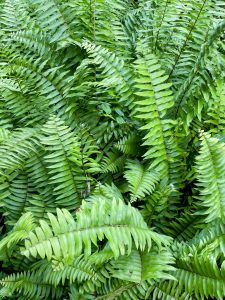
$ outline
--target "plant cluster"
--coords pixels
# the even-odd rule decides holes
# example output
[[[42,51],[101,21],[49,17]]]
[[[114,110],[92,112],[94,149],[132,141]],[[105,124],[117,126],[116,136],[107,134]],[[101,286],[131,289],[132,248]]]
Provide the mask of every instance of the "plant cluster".
[[[0,298],[24,300],[56,299],[137,300],[176,300],[225,299],[225,55],[225,6],[222,0],[0,0],[0,233]]]

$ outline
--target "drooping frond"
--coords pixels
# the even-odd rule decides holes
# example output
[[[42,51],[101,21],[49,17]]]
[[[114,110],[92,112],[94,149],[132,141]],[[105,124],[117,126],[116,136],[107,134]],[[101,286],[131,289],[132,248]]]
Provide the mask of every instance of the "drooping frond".
[[[168,229],[168,228],[164,226],[163,218],[171,216],[170,215],[168,211],[169,203],[169,197],[171,193],[171,188],[167,184],[165,181],[161,181],[156,187],[152,194],[150,196],[146,197],[144,205],[141,206],[141,212],[145,220],[150,227],[153,223],[155,225],[153,226],[161,227],[163,231],[169,230]]]
[[[35,7],[35,15],[37,19],[37,21],[40,27],[44,29],[51,37],[50,43],[59,42],[62,40],[66,40],[70,35],[68,26],[64,16],[64,11],[66,7],[64,3],[64,5],[59,5],[60,2],[56,0],[51,0],[46,2],[45,0],[38,0],[34,2],[35,4],[34,9]]]
[[[10,135],[10,131],[4,128],[0,128],[0,143],[4,142],[4,141],[9,139]]]
[[[113,199],[111,203],[101,198],[101,202],[97,200],[90,203],[83,202],[79,212],[77,212],[77,221],[75,221],[69,212],[65,209],[61,210],[57,209],[57,218],[53,214],[49,214],[50,226],[44,221],[40,222],[40,227],[30,234],[29,238],[25,242],[25,249],[22,253],[27,256],[31,255],[35,257],[39,255],[43,258],[51,259],[53,255],[57,257],[64,256],[79,256],[83,251],[86,256],[91,255],[91,247],[93,243],[96,247],[99,240],[107,239],[115,257],[118,257],[119,255],[130,254],[133,242],[134,241],[136,248],[142,250],[147,249],[151,249],[152,242],[156,242],[160,248],[161,243],[168,244],[168,240],[148,228],[138,211],[130,206],[127,206],[120,200]]]
[[[195,83],[197,74],[198,74],[200,67],[201,69],[203,64],[204,65],[210,50],[213,45],[214,41],[220,36],[223,31],[225,27],[225,21],[221,21],[223,22],[219,23],[212,33],[207,37],[207,39],[203,45],[202,45],[198,55],[195,60],[195,62],[191,70],[188,74],[187,78],[184,80],[179,88],[178,92],[176,94],[175,105],[176,109],[174,109],[174,114],[176,118],[178,114],[180,114],[183,109],[184,113],[187,109],[187,104],[185,108],[185,102],[190,94],[188,94],[191,90],[193,87],[193,83]]]
[[[201,221],[202,221],[200,217],[195,215],[194,212],[190,212],[188,211],[183,213],[180,217],[175,220],[165,229],[165,233],[169,234],[171,236],[178,241],[188,241],[192,239],[198,231],[198,227],[201,223]]]
[[[97,286],[105,282],[105,278],[110,277],[107,271],[103,266],[102,270],[89,261],[84,259],[82,255],[74,258],[72,262],[67,262],[66,259],[64,261],[60,260],[61,261],[54,260],[51,262],[45,261],[47,260],[40,261],[34,264],[33,268],[39,276],[42,276],[43,281],[45,281],[52,285],[56,287],[59,285],[64,285],[68,280],[71,285],[77,281],[82,287],[80,291],[86,290],[88,292],[92,290]]]
[[[110,172],[115,173],[122,170],[123,168],[127,157],[124,155],[120,155],[122,154],[118,151],[115,151],[108,153],[108,155],[106,156],[105,157],[102,163],[101,169],[102,167],[102,172],[105,173]]]
[[[120,299],[118,300],[126,299],[126,300],[130,299],[132,300],[141,299],[145,297],[147,289],[148,289],[148,285],[145,281],[139,284],[135,283],[125,282],[122,285],[122,281],[117,279],[113,279],[115,280],[110,280],[110,282],[102,288],[97,289],[97,294],[101,294],[95,298],[98,300],[107,300]]]
[[[5,192],[5,196],[6,197],[2,198],[2,203],[4,214],[6,217],[7,223],[9,223],[14,224],[26,210],[27,207],[29,207],[29,202],[31,198],[32,200],[32,194],[34,193],[34,189],[26,173],[22,173],[17,176],[8,184],[6,189]]]
[[[48,168],[48,164],[45,162],[44,157],[45,152],[39,148],[39,151],[29,158],[26,164],[26,171],[28,175],[30,182],[32,182],[32,186],[35,191],[32,195],[29,200],[29,204],[27,210],[31,211],[34,217],[38,219],[47,217],[47,212],[55,212],[55,204],[56,200],[54,196],[54,191],[53,193],[54,186],[50,184],[50,177]]]
[[[154,284],[148,291],[149,295],[151,292],[152,298],[154,300],[193,300],[193,299],[190,294],[189,294],[186,292],[182,292],[178,287],[177,281],[163,281],[154,287]]]
[[[136,134],[132,134],[132,133],[127,136],[123,138],[119,141],[118,142],[115,146],[115,148],[119,150],[125,154],[132,155],[137,155],[140,150],[138,147],[139,139],[138,135]]]
[[[219,258],[222,254],[224,258],[225,256],[225,246],[224,227],[223,223],[220,218],[208,224],[208,226],[206,227],[193,237],[189,242],[190,247],[194,247],[200,255],[210,255],[214,254],[214,256],[218,255]]]

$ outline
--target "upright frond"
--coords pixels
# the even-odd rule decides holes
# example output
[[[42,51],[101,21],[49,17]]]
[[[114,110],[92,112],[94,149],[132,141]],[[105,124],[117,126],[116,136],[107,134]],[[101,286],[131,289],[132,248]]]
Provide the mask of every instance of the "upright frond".
[[[198,197],[198,204],[201,209],[196,213],[205,216],[205,222],[210,222],[218,218],[225,220],[225,194],[224,190],[225,186],[225,180],[224,176],[225,172],[225,148],[223,143],[220,143],[218,139],[212,137],[207,133],[201,133],[201,145],[200,152],[196,159],[197,182],[197,186],[200,193]]]
[[[85,179],[82,169],[82,161],[76,162],[73,158],[77,147],[79,152],[79,144],[72,130],[62,121],[56,117],[51,117],[50,119],[43,128],[43,132],[44,136],[42,137],[41,142],[45,147],[46,153],[44,157],[47,166],[48,172],[50,178],[49,182],[54,188],[54,194],[56,197],[56,202],[59,207],[65,207],[71,210],[76,208],[79,206],[82,196],[82,192],[85,188],[84,185]]]
[[[145,131],[144,143],[143,145],[147,147],[147,151],[144,156],[147,159],[151,162],[150,168],[159,172],[161,178],[166,177],[169,183],[177,187],[177,184],[180,180],[178,173],[175,176],[175,171],[180,165],[179,150],[172,132],[176,122],[166,117],[167,110],[173,106],[173,97],[171,89],[170,91],[171,84],[167,82],[168,77],[162,69],[154,55],[145,53],[142,58],[141,56],[136,62],[138,78],[136,80],[136,87],[138,91],[136,94],[141,98],[136,103],[137,118],[141,120],[144,123],[140,129]]]

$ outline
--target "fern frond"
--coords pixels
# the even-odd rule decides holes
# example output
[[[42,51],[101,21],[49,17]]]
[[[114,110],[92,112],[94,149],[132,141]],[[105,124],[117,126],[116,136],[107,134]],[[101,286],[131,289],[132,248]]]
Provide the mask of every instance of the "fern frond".
[[[131,160],[126,163],[126,168],[124,177],[125,177],[129,184],[129,190],[131,194],[131,198],[130,201],[132,202],[137,200],[138,199],[142,199],[153,192],[156,184],[157,183],[159,179],[156,172],[155,174],[154,172],[148,170],[148,167],[146,167],[138,161],[135,161]]]
[[[26,210],[29,206],[29,202],[32,197],[33,192],[34,194],[34,189],[26,173],[24,172],[25,173],[21,173],[12,180],[9,184],[7,188],[8,194],[2,199],[2,203],[4,214],[6,217],[6,222],[9,224],[14,224]]]
[[[169,227],[165,229],[165,233],[168,234],[174,238],[178,241],[188,241],[192,239],[198,231],[198,227],[201,223],[201,219],[193,213],[189,212],[190,211],[185,211],[181,216],[172,222]]]
[[[225,194],[223,191],[225,182],[224,176],[225,170],[225,163],[224,159],[225,153],[225,148],[223,144],[216,138],[211,137],[208,133],[201,133],[201,144],[200,153],[196,159],[196,163],[197,179],[198,181],[197,186],[200,193],[200,196],[197,197],[199,201],[198,203],[201,208],[197,213],[198,214],[205,216],[205,222],[210,222],[218,218],[225,220],[224,210],[225,200],[224,196]]]
[[[166,251],[162,251],[159,253],[153,249],[148,253],[141,253],[136,250],[132,250],[131,254],[129,256],[125,256],[121,257],[117,260],[111,262],[112,267],[110,267],[110,272],[113,277],[126,281],[129,281],[139,283],[148,279],[152,279],[156,280],[161,279],[175,279],[168,273],[175,270],[171,265],[174,261],[174,259],[170,253]]]
[[[120,155],[122,154],[118,152],[120,151],[114,151],[108,153],[103,160],[101,168],[103,173],[112,172],[110,173],[115,173],[122,170],[125,164],[125,162],[127,158],[125,155]]]
[[[13,251],[18,242],[21,241],[25,240],[28,236],[29,232],[33,230],[35,227],[35,225],[33,217],[31,213],[24,213],[14,226],[12,230],[9,232],[7,236],[3,238],[0,242],[0,253],[1,259],[4,254],[7,258],[7,254],[9,257],[9,253]]]
[[[39,148],[37,153],[36,153],[26,161],[26,171],[28,175],[30,182],[32,182],[32,187],[35,189],[36,193],[32,195],[29,200],[29,204],[27,208],[28,211],[32,212],[34,218],[38,219],[42,219],[47,217],[47,212],[55,212],[56,200],[54,196],[54,186],[50,182],[50,177],[49,173],[48,166],[44,159],[44,155],[45,153],[42,148]]]
[[[165,180],[159,183],[156,187],[152,194],[146,198],[144,205],[141,206],[141,212],[145,220],[150,227],[153,223],[157,228],[161,227],[163,231],[167,229],[164,225],[163,218],[168,217],[170,217],[170,214],[168,210],[168,206],[170,205],[169,201],[169,197],[171,193],[171,187],[166,184]]]
[[[179,154],[179,150],[173,135],[173,127],[176,123],[172,120],[165,118],[167,110],[173,106],[173,98],[172,91],[169,89],[171,84],[166,82],[168,77],[159,65],[157,60],[154,55],[145,53],[144,56],[136,61],[138,78],[136,80],[136,87],[139,92],[135,93],[141,98],[136,103],[137,118],[138,118],[144,121],[144,125],[139,129],[147,131],[144,138],[144,145],[148,147],[148,149],[144,156],[147,159],[151,161],[150,168],[158,172],[159,172],[160,178],[168,177],[168,182],[176,187],[181,178],[177,178],[178,173],[174,176],[174,170],[180,167]]]
[[[137,155],[139,152],[140,151],[138,145],[140,141],[140,139],[137,134],[133,134],[133,133],[126,136],[124,137],[120,140],[118,142],[115,146],[115,148],[119,150],[125,154],[135,156],[133,155]]]
[[[224,114],[225,108],[225,90],[223,86],[223,80],[219,79],[215,84],[216,85],[211,87],[208,96],[212,99],[208,99],[209,103],[209,107],[206,120],[205,119],[205,123],[210,125],[210,133],[219,134],[217,133],[222,133],[224,132],[225,124]]]
[[[9,139],[10,135],[10,131],[9,130],[4,128],[0,128],[0,143],[1,143]]]
[[[21,123],[21,125],[31,126],[35,124],[40,124],[45,122],[49,116],[50,110],[49,105],[45,98],[41,96],[36,95],[32,92],[12,91],[6,90],[2,92],[2,94],[5,108],[14,116],[14,122],[16,119],[18,123]],[[2,88],[8,88],[6,85]],[[31,119],[31,115],[34,117]]]
[[[142,299],[145,297],[147,288],[148,288],[148,284],[146,282],[142,282],[141,284],[127,282],[123,282],[123,283],[119,280],[117,279],[113,279],[115,280],[110,280],[107,285],[106,284],[103,288],[97,289],[97,293],[100,295],[95,298],[98,300],[111,300],[116,299],[123,300],[123,299],[127,300],[131,299],[132,300]]]
[[[86,285],[87,291],[90,291],[100,284],[105,281],[104,277],[108,277],[106,269],[101,275],[101,271],[94,266],[94,265],[90,263],[88,259],[86,260],[81,256],[74,259],[73,262],[66,262],[66,259],[57,261],[58,260],[53,260],[53,262],[48,262],[44,260],[36,263],[31,268],[40,276],[42,276],[43,280],[56,287],[59,285],[66,285],[68,281],[70,285],[77,282],[82,286],[82,290],[84,290],[84,284],[85,286],[88,280],[90,286]]]
[[[69,71],[64,69],[63,65],[54,65],[54,67],[49,66],[50,59],[37,58],[32,56],[30,57],[27,55],[21,55],[19,58],[16,53],[12,53],[13,57],[10,62],[7,66],[10,65],[10,68],[8,72],[11,76],[22,79],[26,84],[27,88],[30,85],[35,86],[35,90],[40,96],[44,97],[48,104],[50,108],[54,109],[57,113],[59,109],[66,106],[65,100],[73,83],[73,77],[69,73]]]
[[[184,256],[177,260],[176,266],[177,270],[173,273],[174,277],[178,279],[179,286],[174,288],[182,291],[182,287],[189,295],[192,295],[198,299],[202,299],[210,297],[218,299],[223,299],[225,295],[224,272],[224,263],[220,268],[217,264],[216,260],[211,256],[199,256],[195,251],[194,253],[190,252],[191,253],[184,253]]]
[[[45,31],[46,31],[51,38],[50,43],[60,42],[61,40],[65,40],[70,37],[69,28],[65,19],[64,14],[65,5],[60,4],[60,2],[56,0],[51,0],[47,2],[44,0],[37,0],[39,1],[35,1],[36,6],[35,13],[39,26]]]
[[[111,185],[107,184],[104,185],[99,183],[96,187],[95,191],[94,192],[93,196],[92,196],[89,198],[92,199],[92,197],[94,197],[95,200],[97,198],[95,197],[101,198],[101,197],[105,198],[112,199],[112,197],[116,198],[117,199],[121,199],[122,201],[123,197],[122,194],[119,188],[112,183]]]
[[[21,297],[25,296],[29,299],[35,299],[31,297],[37,297],[37,299],[55,299],[55,297],[61,297],[63,292],[62,287],[58,286],[53,288],[48,282],[43,281],[41,276],[31,272],[24,272],[20,274],[13,274],[6,277],[0,280],[0,284],[4,287],[0,290],[0,295],[2,294],[9,297],[15,295]]]
[[[32,128],[25,128],[14,131],[10,136],[9,139],[5,140],[0,146],[0,169],[4,171],[6,175],[10,173],[17,169],[18,170],[23,169],[25,161],[34,153],[36,152],[37,145],[39,145],[38,136],[39,130]]]
[[[145,250],[145,248],[150,249],[153,241],[157,243],[160,248],[161,243],[167,244],[168,240],[149,229],[136,209],[126,205],[120,200],[115,199],[111,202],[101,199],[101,201],[93,201],[90,203],[83,203],[77,215],[77,221],[74,220],[69,212],[65,209],[61,210],[57,209],[57,217],[48,213],[51,227],[44,221],[40,222],[40,227],[30,234],[29,238],[25,242],[25,249],[22,253],[27,256],[31,255],[35,257],[39,255],[43,258],[51,259],[53,255],[57,257],[66,256],[78,256],[84,251],[85,256],[91,255],[91,247],[93,243],[97,248],[97,240],[107,239],[115,257],[131,252],[132,238],[137,249]]]
[[[207,255],[209,256],[213,254],[215,258],[216,255],[225,257],[225,234],[223,222],[219,219],[216,220],[208,224],[208,226],[203,229],[190,240],[188,244],[193,248],[194,247],[199,254],[203,255]]]
[[[195,63],[188,76],[186,80],[183,81],[176,95],[175,103],[176,109],[174,109],[174,115],[177,117],[180,112],[181,110],[182,112],[183,107],[188,96],[188,92],[191,91],[192,84],[195,82],[197,73],[199,72],[199,68],[203,66],[205,63],[207,56],[209,53],[215,40],[220,36],[223,31],[225,27],[225,21],[221,21],[214,30],[208,37],[206,41],[202,46],[200,51],[195,61]]]
[[[159,283],[155,288],[154,286],[147,292],[150,293],[151,291],[152,295],[152,299],[155,300],[193,300],[192,296],[186,292],[181,292],[176,281],[167,281]]]
[[[42,130],[44,135],[41,140],[41,144],[45,145],[46,154],[44,158],[47,165],[48,172],[50,179],[49,184],[53,185],[54,189],[54,194],[56,197],[56,202],[58,206],[67,208],[72,210],[79,206],[82,195],[82,190],[85,190],[85,182],[86,178],[84,175],[82,168],[82,161],[77,161],[75,153],[80,151],[77,139],[69,127],[65,125],[65,123],[58,118],[53,116],[45,125]]]
[[[134,107],[135,96],[133,86],[134,82],[132,70],[126,66],[124,61],[120,58],[118,58],[115,54],[100,46],[96,46],[85,41],[82,45],[93,59],[94,63],[102,70],[102,74],[111,78],[109,79],[107,78],[108,82],[107,83],[108,86],[114,86],[116,93],[118,93],[120,97],[120,102],[131,109]]]

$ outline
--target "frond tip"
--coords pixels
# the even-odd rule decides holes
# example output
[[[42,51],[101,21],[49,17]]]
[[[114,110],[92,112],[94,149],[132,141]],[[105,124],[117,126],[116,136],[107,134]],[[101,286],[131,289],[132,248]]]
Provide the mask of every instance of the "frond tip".
[[[136,199],[141,199],[148,195],[152,193],[155,187],[155,185],[158,181],[159,179],[156,172],[150,171],[149,171],[147,167],[146,167],[138,161],[133,161],[131,160],[127,162],[126,166],[125,177],[127,180],[129,184],[129,188],[131,195],[131,202],[138,200]]]

